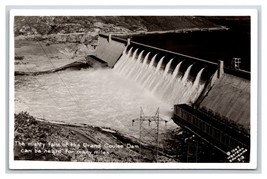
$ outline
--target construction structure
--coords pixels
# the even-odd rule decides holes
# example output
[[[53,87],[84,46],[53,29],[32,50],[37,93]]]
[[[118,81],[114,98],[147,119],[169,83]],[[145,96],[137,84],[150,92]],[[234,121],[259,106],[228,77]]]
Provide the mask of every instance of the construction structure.
[[[236,58],[236,57],[232,59],[231,64],[231,68],[237,70],[241,69],[240,68],[241,58]]]
[[[158,156],[160,147],[159,146],[159,135],[160,123],[163,122],[164,122],[166,126],[167,121],[160,118],[159,113],[159,107],[156,111],[155,115],[150,115],[152,116],[145,115],[143,110],[141,107],[140,111],[140,115],[138,119],[136,119],[132,120],[132,124],[133,126],[135,122],[139,122],[139,153],[141,157],[142,155],[142,145],[145,144],[149,144],[155,147],[151,148],[152,154],[155,162],[158,162]]]

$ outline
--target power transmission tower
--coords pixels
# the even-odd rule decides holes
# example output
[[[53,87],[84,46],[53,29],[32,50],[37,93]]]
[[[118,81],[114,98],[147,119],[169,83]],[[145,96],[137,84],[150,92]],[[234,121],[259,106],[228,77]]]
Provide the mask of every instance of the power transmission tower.
[[[193,136],[186,138],[184,142],[185,142],[187,146],[186,156],[186,160],[187,164],[189,162],[196,162],[196,163],[198,162],[199,146],[199,142],[197,138],[196,139],[195,135],[191,135]]]
[[[142,143],[148,143],[155,146],[155,147],[153,151],[153,156],[156,162],[158,162],[159,146],[159,132],[160,122],[164,121],[166,126],[167,121],[160,118],[159,115],[159,107],[156,111],[155,115],[151,116],[146,116],[144,113],[143,109],[141,107],[140,112],[140,114],[139,119],[135,119],[138,121],[139,121],[139,149],[140,157],[142,154]],[[134,121],[136,120],[132,120],[132,123],[136,122]]]

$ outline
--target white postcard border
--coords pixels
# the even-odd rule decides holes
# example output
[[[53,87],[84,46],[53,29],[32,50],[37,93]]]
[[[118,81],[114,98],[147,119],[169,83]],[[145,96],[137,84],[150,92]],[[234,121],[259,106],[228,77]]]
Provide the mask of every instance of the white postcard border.
[[[258,117],[257,115],[258,87],[258,13],[256,9],[90,9],[86,10],[84,9],[79,10],[67,9],[45,9],[37,10],[33,9],[17,10],[14,9],[10,11],[9,43],[9,113],[9,168],[12,169],[257,169],[257,123]],[[75,162],[60,162],[38,161],[17,161],[13,159],[13,149],[14,145],[13,141],[14,131],[14,48],[14,38],[13,34],[14,16],[26,16],[28,15],[34,15],[38,16],[45,15],[57,16],[55,15],[78,16],[84,16],[97,15],[101,16],[120,15],[153,15],[162,16],[160,15],[178,16],[182,15],[187,16],[191,15],[206,16],[251,16],[251,106],[251,146],[250,163],[168,163],[97,163]]]

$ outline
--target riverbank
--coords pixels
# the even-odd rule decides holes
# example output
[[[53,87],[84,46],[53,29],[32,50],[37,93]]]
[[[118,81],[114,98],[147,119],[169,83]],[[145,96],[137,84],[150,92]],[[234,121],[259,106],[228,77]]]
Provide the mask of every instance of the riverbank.
[[[140,145],[138,139],[108,128],[104,128],[82,124],[69,124],[62,122],[45,121],[45,119],[35,118],[26,112],[22,112],[15,115],[14,144],[14,160],[25,160],[48,161],[59,161],[82,162],[155,162],[156,160],[155,155],[153,154],[155,147],[150,144],[142,143],[141,145],[142,151],[140,155]],[[168,153],[159,152],[158,162],[179,162],[179,158],[166,154]]]
[[[44,74],[53,73],[61,71],[68,69],[76,69],[89,68],[93,67],[85,60],[78,60],[80,61],[75,61],[69,64],[58,67],[43,71],[15,71],[15,76],[20,75],[31,75],[35,76],[36,75],[40,75]]]
[[[95,50],[95,49],[88,45],[78,43],[68,42],[53,42],[49,40],[39,41],[33,38],[34,39],[28,40],[26,37],[25,39],[15,40],[15,54],[14,59],[15,71],[15,75],[34,75],[50,73],[64,70],[69,68],[73,68],[77,69],[90,67],[90,65],[85,58],[88,55],[93,55]]]
[[[171,30],[159,31],[145,31],[129,32],[127,34],[125,33],[111,33],[112,35],[120,37],[127,37],[143,35],[160,34],[177,33],[186,33],[202,31],[216,31],[229,30],[229,28],[222,26],[218,27],[214,27],[198,28],[187,28]]]

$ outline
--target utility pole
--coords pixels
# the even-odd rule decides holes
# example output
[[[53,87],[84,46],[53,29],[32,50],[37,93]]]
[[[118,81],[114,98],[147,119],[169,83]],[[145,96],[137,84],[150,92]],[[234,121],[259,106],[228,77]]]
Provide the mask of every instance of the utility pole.
[[[143,109],[141,107],[140,112],[139,120],[138,118],[137,121],[139,121],[139,151],[140,157],[142,154],[142,143],[150,143],[151,145],[155,145],[155,151],[153,151],[153,155],[156,161],[157,162],[158,162],[159,148],[159,132],[160,122],[164,121],[166,126],[167,121],[160,118],[159,113],[159,108],[157,108],[155,115],[150,116],[146,116],[144,113]],[[134,124],[135,120],[132,120],[132,125]]]
[[[197,164],[198,160],[199,144],[199,142],[197,138],[196,139],[195,135],[192,135],[192,136],[185,139],[185,143],[187,144],[187,151],[186,158],[186,162],[190,162],[190,160],[192,161],[193,156],[195,160],[194,160]]]
[[[232,60],[232,64],[231,64],[233,69],[239,70],[240,68],[241,58],[233,58]]]

